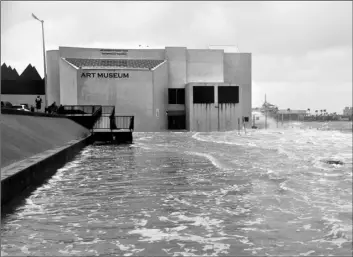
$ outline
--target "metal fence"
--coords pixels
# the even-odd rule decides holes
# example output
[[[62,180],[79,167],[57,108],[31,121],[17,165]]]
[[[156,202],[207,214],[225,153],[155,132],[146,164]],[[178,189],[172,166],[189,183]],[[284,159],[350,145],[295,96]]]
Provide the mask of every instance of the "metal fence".
[[[133,130],[134,128],[134,116],[112,116],[114,117],[108,116],[101,116],[97,121],[92,129],[97,130],[101,130],[99,129],[105,130],[110,129],[108,130],[121,129],[126,129]]]
[[[134,116],[115,116],[115,124],[118,129],[128,129],[133,130],[134,128]]]
[[[64,114],[67,115],[91,115],[102,106],[98,105],[65,105],[63,106],[64,110]]]
[[[101,106],[102,108],[102,114],[112,114],[115,109],[115,106]]]
[[[115,116],[115,106],[89,105],[63,105],[63,114],[67,116],[86,116],[91,115],[100,116],[95,123],[93,127],[94,130],[101,130],[99,129],[108,130],[121,129],[125,129],[134,130],[134,116]]]

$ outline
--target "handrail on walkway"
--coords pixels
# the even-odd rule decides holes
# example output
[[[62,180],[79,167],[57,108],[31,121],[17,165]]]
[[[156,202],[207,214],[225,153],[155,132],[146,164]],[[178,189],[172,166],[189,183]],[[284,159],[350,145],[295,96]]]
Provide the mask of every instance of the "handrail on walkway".
[[[91,116],[96,118],[92,127],[92,130],[112,130],[127,129],[133,132],[134,128],[134,116],[119,115],[115,115],[115,106],[105,105],[63,105],[63,114],[69,116]]]

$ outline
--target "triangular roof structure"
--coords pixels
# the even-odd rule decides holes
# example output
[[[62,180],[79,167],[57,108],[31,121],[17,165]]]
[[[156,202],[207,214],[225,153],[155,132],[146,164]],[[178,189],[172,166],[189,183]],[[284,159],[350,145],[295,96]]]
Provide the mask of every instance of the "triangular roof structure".
[[[13,69],[9,67],[8,70],[9,68],[9,73],[10,77],[7,79],[13,80],[17,80],[19,78],[19,74],[17,73],[16,69],[13,68]]]
[[[89,69],[113,68],[116,69],[131,69],[150,70],[155,68],[166,60],[161,60],[139,59],[98,59],[76,58],[65,58],[66,61],[78,68]]]
[[[10,77],[9,72],[9,70],[6,64],[4,62],[1,67],[1,80],[6,80]]]
[[[28,80],[26,81],[35,80],[42,80],[42,79],[37,71],[35,67],[34,67],[30,64],[29,64],[19,77],[20,80]]]
[[[14,67],[13,72],[17,80],[19,77],[19,75],[16,69]]]
[[[19,76],[16,70],[11,68],[11,66],[8,66],[4,63],[1,67],[1,80],[17,80],[17,79]]]

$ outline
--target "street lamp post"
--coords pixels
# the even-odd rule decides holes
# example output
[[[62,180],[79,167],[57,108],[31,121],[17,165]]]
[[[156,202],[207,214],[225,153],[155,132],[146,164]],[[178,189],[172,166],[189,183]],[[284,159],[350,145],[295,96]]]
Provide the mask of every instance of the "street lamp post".
[[[43,48],[43,52],[44,70],[44,74],[45,92],[45,107],[49,106],[48,105],[48,101],[47,86],[47,80],[46,63],[45,46],[44,28],[44,20],[41,20],[38,18],[32,13],[32,17],[37,20],[41,22],[42,28],[42,32]]]

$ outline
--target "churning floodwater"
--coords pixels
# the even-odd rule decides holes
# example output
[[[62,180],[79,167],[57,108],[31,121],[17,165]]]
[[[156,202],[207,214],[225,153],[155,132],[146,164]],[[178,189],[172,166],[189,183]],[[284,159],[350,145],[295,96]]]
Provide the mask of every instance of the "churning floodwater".
[[[293,122],[290,127],[276,129],[205,133],[134,133],[134,144],[125,146],[99,145],[88,146],[72,161],[59,170],[47,183],[36,190],[17,210],[2,221],[1,234],[2,241],[1,256],[10,255],[90,256],[94,255],[111,256],[224,256],[262,255],[339,256],[352,255],[352,125],[347,123],[344,131],[332,130],[326,128],[336,128],[327,123],[305,125]]]

